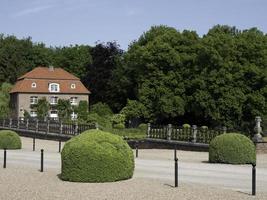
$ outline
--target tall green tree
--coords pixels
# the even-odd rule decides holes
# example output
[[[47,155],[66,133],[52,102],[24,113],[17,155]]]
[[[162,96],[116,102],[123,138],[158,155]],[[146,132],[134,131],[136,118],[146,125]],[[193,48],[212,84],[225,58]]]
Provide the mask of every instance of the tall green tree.
[[[11,110],[10,112],[10,107],[9,105],[10,101],[10,97],[9,92],[12,88],[12,85],[8,83],[4,83],[1,85],[0,92],[0,118],[7,118],[10,114]]]
[[[48,115],[48,112],[50,108],[49,103],[44,96],[43,98],[39,99],[38,100],[36,107],[37,115],[38,119],[44,120],[47,119]]]
[[[56,107],[58,111],[58,116],[60,120],[70,120],[71,114],[73,111],[73,109],[69,100],[61,99],[59,99]]]

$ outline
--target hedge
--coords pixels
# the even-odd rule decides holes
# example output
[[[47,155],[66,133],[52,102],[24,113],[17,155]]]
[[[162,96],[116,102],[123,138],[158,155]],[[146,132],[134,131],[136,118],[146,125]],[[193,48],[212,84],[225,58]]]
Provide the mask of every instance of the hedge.
[[[16,132],[9,130],[1,130],[0,133],[0,149],[5,149],[3,148],[10,149],[21,149],[21,140],[19,136]]]
[[[241,164],[251,164],[256,163],[256,152],[255,147],[252,141],[244,135],[235,133],[227,133],[218,136],[214,138],[211,142],[209,146],[209,162],[216,163]]]
[[[79,135],[72,138],[65,144],[61,154],[62,167],[61,170],[61,179],[63,180],[77,182],[110,182],[127,179],[131,178],[133,176],[134,166],[134,158],[133,153],[131,149],[125,141],[119,136],[110,133],[97,130],[88,130]]]

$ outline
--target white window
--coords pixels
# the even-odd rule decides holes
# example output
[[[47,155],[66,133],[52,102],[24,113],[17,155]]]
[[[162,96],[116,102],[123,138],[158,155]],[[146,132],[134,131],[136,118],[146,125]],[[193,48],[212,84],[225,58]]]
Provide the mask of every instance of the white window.
[[[58,102],[58,97],[52,96],[54,97],[50,97],[50,104],[52,105],[56,105]]]
[[[56,110],[51,110],[50,113],[50,118],[58,118],[58,111]]]
[[[49,91],[52,92],[59,92],[60,90],[59,84],[55,83],[51,83],[50,85],[49,83]]]
[[[74,112],[72,112],[71,115],[71,119],[73,120],[77,119],[77,114]]]
[[[33,105],[38,103],[38,97],[36,96],[30,96],[30,104]]]
[[[79,98],[75,97],[71,97],[70,100],[71,105],[77,105],[78,104],[77,99]]]
[[[32,110],[30,112],[30,116],[33,117],[37,117],[37,112]]]
[[[76,88],[76,84],[71,84],[71,89],[75,89]]]
[[[31,85],[32,88],[36,88],[36,83],[34,81]]]

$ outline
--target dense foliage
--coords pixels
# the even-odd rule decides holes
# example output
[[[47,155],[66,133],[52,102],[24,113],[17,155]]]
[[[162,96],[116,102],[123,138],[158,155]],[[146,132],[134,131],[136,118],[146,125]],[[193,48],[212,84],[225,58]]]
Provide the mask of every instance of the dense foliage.
[[[1,130],[0,133],[0,149],[5,149],[3,148],[10,149],[21,149],[21,140],[19,136],[16,132],[8,130]]]
[[[110,182],[127,179],[131,178],[133,174],[134,168],[134,160],[133,153],[131,149],[125,141],[119,136],[114,135],[107,132],[99,131],[95,130],[91,130],[83,133],[79,135],[74,137],[65,144],[61,156],[62,163],[61,178],[64,180],[78,182]]]
[[[9,91],[11,90],[12,86],[11,84],[7,83],[2,83],[2,84],[0,88],[0,118],[7,118],[9,115],[11,111],[10,110],[9,106],[10,98]]]
[[[7,82],[13,84],[17,78],[37,65],[45,65],[52,64],[57,67],[62,67],[79,77],[91,92],[90,103],[94,104],[100,102],[110,107],[113,112],[125,114],[127,121],[138,118],[143,122],[172,123],[206,125],[210,127],[225,125],[229,128],[241,127],[246,130],[254,121],[255,116],[267,116],[267,36],[258,29],[239,30],[234,27],[217,25],[210,29],[208,33],[201,38],[195,31],[186,31],[180,32],[173,28],[165,26],[154,26],[129,45],[129,49],[124,53],[116,42],[111,42],[104,44],[99,43],[93,47],[82,45],[66,47],[47,48],[44,44],[39,43],[35,44],[28,38],[20,40],[13,36],[0,35],[0,83]]]
[[[209,162],[216,163],[242,164],[251,164],[256,162],[256,152],[255,147],[252,141],[244,135],[235,133],[226,133],[228,134],[223,134],[218,136],[212,140],[209,146]]]

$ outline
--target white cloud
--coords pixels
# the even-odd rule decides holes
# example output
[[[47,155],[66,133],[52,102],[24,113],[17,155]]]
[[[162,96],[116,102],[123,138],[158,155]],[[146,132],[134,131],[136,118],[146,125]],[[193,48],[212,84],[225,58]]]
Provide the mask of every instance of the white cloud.
[[[14,16],[15,18],[24,16],[32,14],[38,13],[40,12],[48,9],[54,7],[54,5],[44,5],[42,6],[38,6],[30,8],[29,8],[19,11],[18,12],[13,14],[13,18]]]

